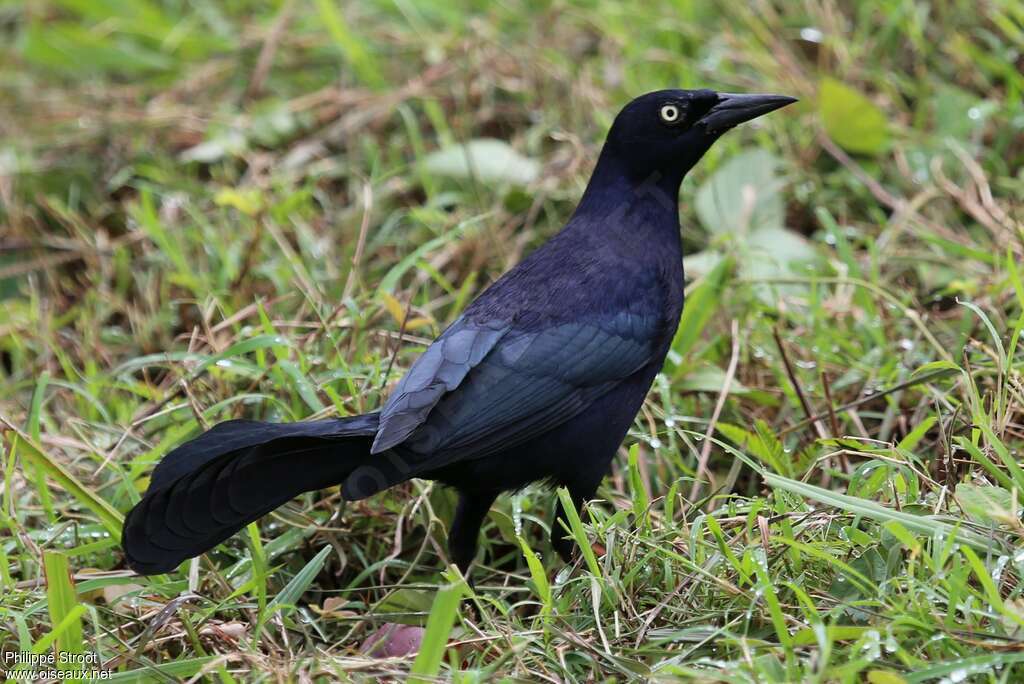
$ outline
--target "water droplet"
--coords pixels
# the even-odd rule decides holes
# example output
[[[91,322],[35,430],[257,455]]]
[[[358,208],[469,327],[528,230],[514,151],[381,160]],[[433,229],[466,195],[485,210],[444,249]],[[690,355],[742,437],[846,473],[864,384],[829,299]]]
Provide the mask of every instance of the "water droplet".
[[[865,652],[865,655],[868,660],[877,660],[881,655],[881,636],[879,632],[875,630],[870,630],[864,633],[864,642],[861,646],[861,650]]]
[[[514,527],[515,532],[517,536],[522,536],[522,500],[521,496],[517,495],[512,497],[512,508]]]

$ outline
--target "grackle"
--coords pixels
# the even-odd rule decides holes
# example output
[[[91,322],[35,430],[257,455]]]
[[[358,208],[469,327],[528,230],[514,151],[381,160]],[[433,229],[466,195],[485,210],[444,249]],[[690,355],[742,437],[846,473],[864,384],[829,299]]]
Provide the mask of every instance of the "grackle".
[[[125,519],[122,541],[129,565],[141,574],[163,573],[219,544],[246,525],[302,493],[339,484],[344,500],[359,500],[417,476],[455,487],[460,497],[448,539],[450,557],[465,574],[474,560],[481,523],[497,495],[539,480],[567,488],[576,507],[594,495],[665,358],[680,319],[684,288],[677,192],[684,176],[725,130],[796,101],[787,96],[719,93],[705,90],[659,90],[634,99],[616,116],[579,206],[561,231],[486,289],[417,359],[379,412],[356,416],[283,424],[243,420],[226,421],[170,452],[154,469],[148,491]],[[564,534],[564,512],[560,503],[550,530],[553,548],[568,561],[575,546]]]

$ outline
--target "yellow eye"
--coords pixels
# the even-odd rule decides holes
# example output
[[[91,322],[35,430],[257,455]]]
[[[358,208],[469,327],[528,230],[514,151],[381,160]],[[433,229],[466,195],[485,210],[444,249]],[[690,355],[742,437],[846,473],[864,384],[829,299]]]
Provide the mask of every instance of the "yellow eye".
[[[663,122],[670,124],[676,123],[680,118],[680,112],[678,106],[671,104],[661,106],[659,114]]]

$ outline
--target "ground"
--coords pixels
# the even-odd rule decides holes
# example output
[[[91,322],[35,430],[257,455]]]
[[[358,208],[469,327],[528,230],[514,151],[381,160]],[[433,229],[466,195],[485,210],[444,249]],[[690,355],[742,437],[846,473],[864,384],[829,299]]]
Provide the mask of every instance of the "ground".
[[[1022,217],[1024,190],[1024,8],[1014,1],[811,3],[420,2],[139,0],[0,0],[0,468],[0,652],[97,654],[89,666],[135,682],[202,676],[227,681],[436,677],[466,682],[499,679],[570,681],[641,678],[741,682],[1011,682],[1024,680],[1024,617],[1020,450],[1024,444]],[[306,494],[179,572],[151,578],[130,576],[118,545],[119,521],[144,489],[153,463],[200,428],[233,417],[292,420],[375,410],[411,360],[491,281],[555,232],[573,210],[613,115],[631,96],[666,86],[790,94],[802,102],[728,134],[685,181],[680,201],[688,280],[686,310],[672,353],[587,517],[572,530],[587,552],[565,567],[547,545],[553,493],[538,488],[500,499],[485,525],[474,593],[446,568],[445,543],[452,493],[420,480],[344,508],[337,490]]]

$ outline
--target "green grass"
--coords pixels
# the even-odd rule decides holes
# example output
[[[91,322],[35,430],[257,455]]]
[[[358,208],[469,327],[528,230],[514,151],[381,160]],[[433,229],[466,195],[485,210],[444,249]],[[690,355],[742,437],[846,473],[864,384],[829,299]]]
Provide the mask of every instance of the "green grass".
[[[0,652],[67,649],[93,653],[125,682],[205,677],[229,681],[400,677],[569,681],[644,678],[740,682],[1011,682],[1024,680],[1024,554],[1021,550],[1024,429],[1024,230],[1024,11],[1017,2],[724,3],[511,3],[147,0],[0,0],[0,468]],[[178,572],[141,579],[124,570],[117,529],[160,456],[204,427],[234,417],[286,420],[372,411],[419,351],[486,285],[559,228],[572,210],[616,108],[641,91],[676,86],[796,94],[802,102],[727,135],[684,183],[681,206],[690,279],[684,323],[669,358],[598,497],[570,532],[593,542],[593,552],[564,568],[547,545],[554,495],[538,488],[500,499],[485,525],[473,597],[460,605],[461,583],[445,571],[445,528],[453,510],[452,493],[418,480],[344,508],[337,490],[305,495]],[[435,153],[481,137],[507,141],[517,174],[541,170],[526,189],[502,182],[502,169],[480,168]],[[429,626],[421,655],[379,659],[362,654],[359,646],[386,622]]]

